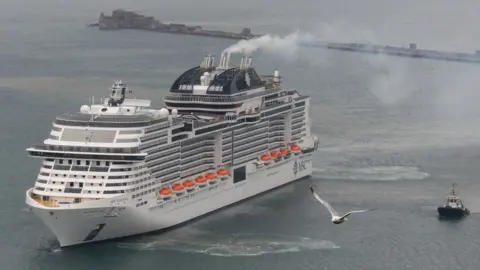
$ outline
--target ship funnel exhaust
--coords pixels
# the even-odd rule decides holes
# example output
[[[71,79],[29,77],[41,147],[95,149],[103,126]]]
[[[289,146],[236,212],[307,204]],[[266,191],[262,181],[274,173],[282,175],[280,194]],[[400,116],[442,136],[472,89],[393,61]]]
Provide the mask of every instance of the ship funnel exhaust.
[[[230,53],[227,53],[226,58],[225,68],[228,69],[231,55]]]
[[[208,66],[208,57],[209,56],[205,55],[204,59],[200,66],[203,68],[209,67]]]
[[[207,60],[207,66],[205,67],[210,68],[212,64],[212,60],[211,55],[208,55]]]
[[[242,57],[241,59],[240,68],[244,68],[246,66],[245,61],[246,63],[245,59],[246,61],[245,57]]]
[[[281,79],[280,72],[277,70],[274,71],[273,82],[275,83],[279,83],[277,84],[281,83]]]
[[[231,54],[227,52],[223,52],[221,58],[218,68],[223,69],[228,69],[230,58]]]
[[[218,66],[219,67],[217,68],[224,69],[226,57],[226,53],[224,51],[221,55],[220,61]]]
[[[245,60],[246,64],[246,68],[250,67],[252,62],[252,57],[248,57],[248,59],[246,58]]]

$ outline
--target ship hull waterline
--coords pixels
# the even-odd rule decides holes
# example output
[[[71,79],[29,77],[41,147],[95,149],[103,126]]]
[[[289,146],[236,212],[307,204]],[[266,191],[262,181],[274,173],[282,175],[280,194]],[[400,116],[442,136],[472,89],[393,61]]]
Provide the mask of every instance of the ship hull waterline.
[[[470,211],[467,209],[456,208],[446,207],[438,207],[437,209],[439,217],[444,218],[453,218],[455,219],[462,218],[470,214]]]
[[[312,175],[312,163],[309,155],[301,155],[276,166],[272,165],[248,174],[246,180],[235,184],[229,179],[213,187],[208,187],[203,191],[196,192],[194,196],[185,196],[157,206],[145,207],[136,207],[137,199],[131,199],[131,195],[123,195],[111,199],[100,200],[97,206],[90,205],[82,208],[80,203],[77,207],[53,208],[46,208],[30,198],[28,190],[26,202],[36,214],[55,235],[62,248],[96,242],[121,238],[170,229],[219,210],[281,187]],[[303,162],[299,170],[298,162]],[[123,203],[113,205],[113,201]]]

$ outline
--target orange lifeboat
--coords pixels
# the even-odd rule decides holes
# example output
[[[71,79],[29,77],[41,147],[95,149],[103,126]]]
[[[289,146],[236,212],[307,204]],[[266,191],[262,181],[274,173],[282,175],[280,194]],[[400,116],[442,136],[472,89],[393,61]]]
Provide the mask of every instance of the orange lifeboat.
[[[161,189],[160,189],[159,193],[161,194],[159,195],[165,196],[169,195],[173,192],[172,191],[170,188],[166,187],[165,187]]]
[[[210,172],[205,175],[206,179],[210,181],[211,180],[215,180],[213,179],[217,178],[217,174],[213,172]]]
[[[178,192],[183,190],[184,188],[185,187],[181,184],[177,183],[173,185],[172,188],[174,191]]]
[[[280,150],[279,150],[281,155],[287,155],[288,153],[288,149],[286,148],[280,148]]]
[[[280,156],[280,152],[275,151],[271,151],[273,152],[270,152],[270,156],[273,158],[278,158]]]
[[[191,180],[186,180],[183,182],[183,186],[189,188],[195,186],[195,182]]]
[[[267,154],[263,154],[260,158],[262,161],[267,162],[271,160],[271,156]]]
[[[218,170],[217,171],[217,175],[223,180],[229,179],[228,178],[229,174],[229,170],[225,169],[226,168],[222,168]]]
[[[301,149],[298,145],[294,144],[290,146],[290,148],[291,150],[297,152],[295,151],[300,151]]]
[[[217,174],[213,172],[210,172],[205,175],[206,178],[209,182],[209,184],[214,185],[217,181]]]
[[[194,181],[190,180],[186,180],[183,182],[183,186],[186,188],[187,192],[190,192],[194,191],[195,187],[195,185],[196,185]]]
[[[198,176],[197,178],[196,176],[195,182],[201,184],[199,183],[204,183],[206,182],[206,178],[203,176]]]
[[[219,176],[224,176],[228,175],[229,171],[226,169],[222,168],[218,170],[217,173]]]

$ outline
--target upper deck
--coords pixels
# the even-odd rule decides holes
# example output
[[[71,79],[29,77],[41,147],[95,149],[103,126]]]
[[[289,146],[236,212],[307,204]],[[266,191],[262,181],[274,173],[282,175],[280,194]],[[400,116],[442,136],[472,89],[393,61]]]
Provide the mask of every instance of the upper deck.
[[[231,113],[238,114],[244,110],[242,107],[246,101],[254,99],[258,101],[272,93],[275,97],[283,90],[281,86],[281,78],[277,70],[272,76],[265,76],[267,80],[263,79],[251,65],[252,58],[245,56],[241,58],[240,65],[236,66],[230,66],[230,53],[223,53],[218,66],[215,66],[215,57],[211,55],[206,56],[201,64],[186,71],[176,79],[170,89],[170,94],[163,99],[168,110],[177,109],[182,114],[194,114],[203,115],[207,114],[224,115]],[[253,105],[248,106],[255,106],[251,109],[259,109],[263,106],[259,104]]]
[[[239,94],[249,90],[261,88],[265,89],[265,83],[251,65],[252,57],[242,57],[241,64],[237,67],[229,67],[230,54],[223,53],[218,66],[215,66],[215,57],[211,55],[206,56],[204,60],[201,64],[186,71],[176,79],[170,89],[170,93],[222,96],[231,96]]]

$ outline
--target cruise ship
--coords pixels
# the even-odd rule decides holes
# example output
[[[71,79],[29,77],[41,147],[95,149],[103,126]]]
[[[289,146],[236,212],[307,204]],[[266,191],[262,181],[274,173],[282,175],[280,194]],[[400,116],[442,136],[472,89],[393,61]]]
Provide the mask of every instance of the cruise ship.
[[[42,164],[34,186],[26,191],[26,203],[53,233],[62,247],[113,239],[166,229],[251,197],[311,175],[312,171],[312,154],[318,147],[318,138],[310,133],[309,98],[294,89],[282,88],[280,73],[276,70],[270,76],[260,76],[252,66],[252,57],[243,56],[238,66],[230,66],[230,54],[223,52],[217,66],[213,55],[206,56],[201,64],[186,71],[176,79],[164,100],[165,108],[151,108],[151,100],[127,98],[131,91],[120,80],[113,84],[107,97],[80,107],[80,111],[66,113],[56,117],[49,136],[43,143],[27,148],[29,156],[42,159]]]

